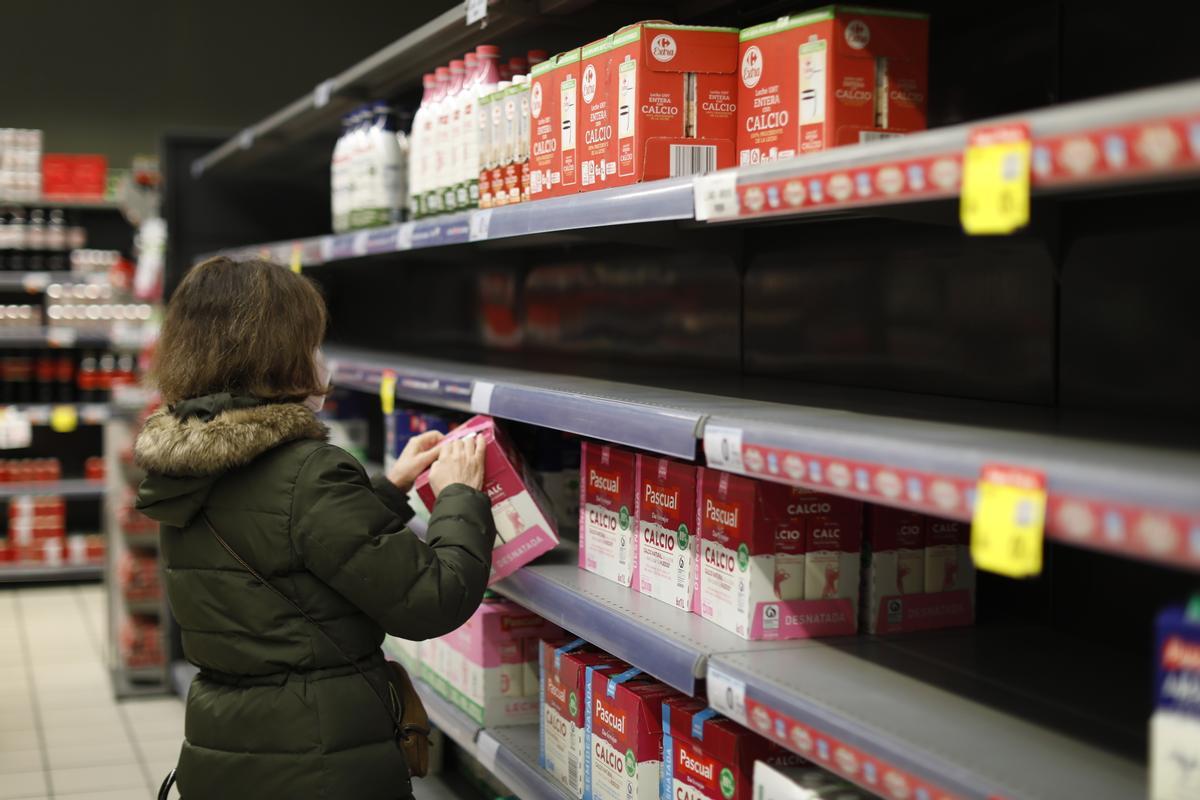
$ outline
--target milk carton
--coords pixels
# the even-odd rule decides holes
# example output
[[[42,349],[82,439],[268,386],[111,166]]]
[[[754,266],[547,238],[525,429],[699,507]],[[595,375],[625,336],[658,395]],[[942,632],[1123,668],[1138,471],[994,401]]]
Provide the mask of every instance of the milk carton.
[[[974,590],[974,569],[970,554],[970,524],[932,517],[927,520],[925,560],[925,592],[947,592],[962,589]]]
[[[608,179],[616,174],[615,148],[613,147],[616,112],[610,79],[611,59],[614,37],[610,35],[581,48],[579,91],[579,110],[581,138],[579,150],[580,156],[580,189],[587,190],[608,185]]]
[[[673,460],[638,454],[636,464],[636,547],[634,589],[686,611],[693,611],[698,603],[699,583],[697,579],[699,540],[696,534],[696,468]]]
[[[530,101],[531,139],[530,168],[530,195],[534,199],[564,195],[577,192],[579,187],[577,141],[578,109],[578,90],[580,49],[576,48],[557,55],[533,67],[531,71]]]
[[[660,797],[678,800],[749,800],[752,796],[754,763],[758,760],[784,764],[804,763],[802,758],[735,723],[718,715],[701,699],[680,697],[668,699],[663,705],[663,770]]]
[[[444,442],[472,435],[483,436],[487,446],[484,482],[484,490],[491,502],[497,534],[489,583],[498,581],[556,546],[558,542],[557,528],[551,508],[536,479],[506,436],[491,417],[475,416],[448,434]],[[417,480],[413,489],[421,504],[430,509],[434,507],[435,497],[426,471]],[[436,535],[436,521],[430,527],[430,535]]]
[[[662,702],[678,693],[666,686],[650,679],[634,668],[613,675],[595,667],[587,667],[586,683],[588,754],[585,763],[585,800],[657,800],[659,791],[663,752]]]
[[[864,142],[924,129],[926,114],[928,46],[928,20],[926,15],[846,6],[831,6],[741,30],[738,93],[738,164],[747,165],[789,158],[846,144]]]
[[[780,639],[853,633],[856,629],[857,588],[841,581],[843,569],[847,580],[857,581],[856,566],[849,562],[858,557],[858,544],[848,518],[819,516],[815,521],[805,518],[793,488],[703,468],[698,471],[696,528],[700,536],[700,615],[747,639]],[[786,587],[791,576],[778,572],[777,546],[783,530],[793,538],[803,528],[806,542],[804,590],[807,599],[782,599],[777,592],[777,586]],[[816,540],[820,574],[808,566]],[[794,570],[798,567],[797,553],[786,555]]]
[[[1172,608],[1161,613],[1158,619],[1156,658],[1156,708],[1150,724],[1150,800],[1189,800],[1200,796],[1200,625],[1181,608]]]
[[[484,603],[464,625],[452,633],[430,642],[423,658],[422,677],[437,691],[460,708],[477,723],[486,727],[535,723],[539,716],[537,679],[526,680],[526,673],[536,668],[536,644],[539,639],[557,637],[561,632],[556,626],[506,600],[494,599]]]
[[[876,796],[850,785],[828,772],[812,765],[799,765],[781,766],[759,761],[754,766],[754,800],[871,800]]]
[[[814,494],[809,501],[812,513],[806,514],[805,598],[810,600],[836,598],[848,598],[856,609],[858,604],[862,531],[862,506],[860,502],[833,496]]]
[[[584,795],[584,762],[587,752],[585,738],[587,727],[585,719],[588,708],[586,701],[586,681],[588,667],[601,672],[622,672],[628,669],[628,665],[578,639],[568,640],[541,641],[539,661],[541,672],[540,697],[541,710],[539,760],[541,767],[555,777],[578,799]]]
[[[579,566],[625,586],[631,585],[635,568],[636,548],[635,538],[636,456],[631,452],[607,445],[586,442],[582,444],[580,476],[580,535]]]

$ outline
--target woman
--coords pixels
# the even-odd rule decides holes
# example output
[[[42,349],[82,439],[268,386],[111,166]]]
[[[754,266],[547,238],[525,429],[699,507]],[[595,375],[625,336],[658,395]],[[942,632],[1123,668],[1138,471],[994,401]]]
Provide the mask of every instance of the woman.
[[[385,478],[369,481],[356,459],[326,441],[326,429],[315,417],[329,388],[318,350],[326,327],[325,303],[310,281],[272,263],[214,258],[196,267],[183,279],[168,307],[152,373],[165,405],[147,420],[134,448],[138,464],[149,474],[139,489],[137,508],[160,523],[167,595],[182,633],[184,654],[201,669],[188,694],[184,741],[176,775],[185,800],[242,798],[392,800],[411,797],[410,778],[379,691],[387,698],[389,671],[379,647],[385,633],[416,640],[447,634],[468,619],[480,604],[488,576],[495,533],[488,499],[482,492],[484,444],[478,439],[439,446],[440,433],[413,439]],[[407,529],[406,491],[427,467],[437,496],[425,544]],[[217,535],[286,597],[281,599],[247,572],[217,539]],[[286,600],[296,603],[338,643],[336,647]],[[353,658],[374,688],[338,650]]]

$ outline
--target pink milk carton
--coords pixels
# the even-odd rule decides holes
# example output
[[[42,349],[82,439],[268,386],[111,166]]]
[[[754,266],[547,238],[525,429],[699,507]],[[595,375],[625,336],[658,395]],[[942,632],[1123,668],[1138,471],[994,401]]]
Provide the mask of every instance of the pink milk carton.
[[[495,583],[556,546],[559,540],[555,517],[538,481],[492,417],[476,416],[448,434],[444,442],[473,435],[482,436],[487,444],[484,490],[490,500],[497,533],[489,584]],[[427,471],[417,479],[413,490],[426,508],[432,509],[435,499]]]
[[[697,575],[699,540],[695,531],[696,467],[673,460],[638,454],[636,464],[636,553],[633,586],[639,591],[683,610],[692,611],[697,607],[699,589]]]
[[[636,569],[635,518],[636,488],[636,458],[634,453],[604,444],[583,442],[581,454],[580,490],[580,534],[579,567],[629,587]]]
[[[536,615],[507,600],[496,599],[485,602],[464,625],[454,632],[429,643],[421,676],[437,691],[460,708],[477,723],[485,727],[532,724],[539,718],[537,680],[526,677],[536,671],[537,643],[541,638],[559,636],[560,629]]]

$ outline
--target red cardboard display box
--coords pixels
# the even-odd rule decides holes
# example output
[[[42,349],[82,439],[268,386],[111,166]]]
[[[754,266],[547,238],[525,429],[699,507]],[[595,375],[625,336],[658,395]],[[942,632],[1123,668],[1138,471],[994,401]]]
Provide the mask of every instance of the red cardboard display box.
[[[636,464],[636,550],[632,585],[638,591],[686,611],[693,611],[698,607],[699,585],[697,577],[699,541],[695,527],[696,513],[696,467],[670,459],[638,454]]]
[[[529,167],[531,199],[537,199],[574,193],[579,190],[577,140],[578,112],[578,86],[581,50],[575,47],[532,67],[531,76],[530,102],[531,146]]]
[[[475,416],[449,433],[443,442],[475,435],[483,436],[487,446],[484,483],[484,490],[491,502],[497,533],[489,584],[500,580],[556,546],[559,540],[555,518],[537,480],[506,436],[491,417]],[[428,470],[416,479],[413,492],[426,508],[432,510],[436,499],[430,483]]]
[[[585,765],[585,800],[658,800],[663,754],[662,703],[681,694],[634,669],[614,674],[589,666],[586,676],[587,696],[587,757]]]
[[[635,453],[608,445],[583,441],[581,448],[579,546],[579,567],[625,586],[630,586],[636,569],[636,458]]]
[[[48,153],[42,156],[42,195],[49,198],[99,198],[105,195],[107,181],[107,158],[102,155],[72,154],[52,154]]]
[[[740,33],[738,96],[738,164],[747,165],[787,158],[837,147],[925,129],[928,62],[928,17],[922,14],[845,6],[831,6],[744,29]]]
[[[701,699],[680,697],[666,700],[663,705],[663,722],[664,736],[662,781],[660,797],[678,800],[749,800],[753,795],[753,775],[755,761],[761,761],[776,765],[789,765],[806,763],[803,758],[727,719],[718,715]]]

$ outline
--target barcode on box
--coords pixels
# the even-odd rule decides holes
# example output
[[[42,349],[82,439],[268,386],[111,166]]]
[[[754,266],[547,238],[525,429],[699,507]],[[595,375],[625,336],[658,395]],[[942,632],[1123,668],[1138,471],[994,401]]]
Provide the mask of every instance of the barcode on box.
[[[578,753],[572,752],[568,756],[568,778],[567,785],[573,789],[581,782],[579,774],[580,768],[580,759]]]
[[[869,131],[865,130],[860,132],[859,137],[859,143],[865,143],[903,137],[905,135],[900,133],[881,131]]]
[[[670,177],[690,176],[707,174],[717,169],[717,147],[713,145],[670,145]]]

